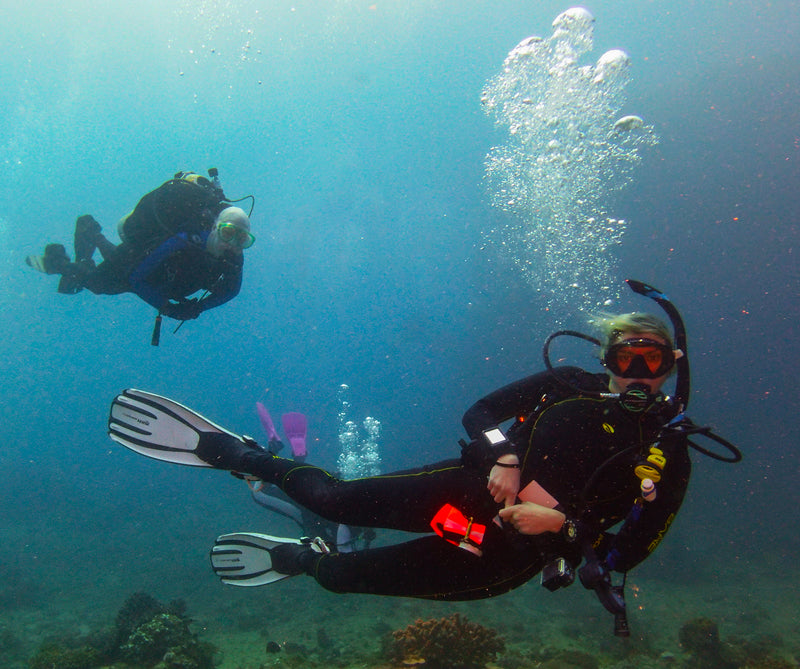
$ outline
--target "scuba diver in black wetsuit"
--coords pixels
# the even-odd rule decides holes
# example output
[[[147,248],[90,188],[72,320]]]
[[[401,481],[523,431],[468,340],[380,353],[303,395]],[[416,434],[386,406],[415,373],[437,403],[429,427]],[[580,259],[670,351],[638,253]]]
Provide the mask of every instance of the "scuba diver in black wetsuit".
[[[626,634],[622,589],[611,584],[610,571],[626,572],[655,550],[681,506],[691,471],[687,445],[724,460],[688,441],[697,432],[727,446],[738,461],[738,450],[705,428],[695,428],[683,414],[688,396],[688,366],[682,322],[670,303],[647,285],[629,282],[634,289],[660,302],[674,320],[676,344],[661,321],[646,314],[630,314],[602,321],[603,342],[572,332],[599,345],[609,376],[591,374],[577,368],[551,368],[547,341],[544,352],[548,371],[518,381],[488,395],[465,412],[463,423],[473,442],[462,445],[462,457],[416,469],[352,481],[339,480],[321,469],[281,458],[164,398],[129,389],[112,404],[109,432],[113,439],[143,454],[168,461],[245,472],[277,486],[298,503],[331,521],[429,534],[406,543],[343,554],[319,541],[298,541],[247,533],[220,536],[212,552],[212,566],[224,582],[239,585],[258,585],[305,572],[331,591],[455,600],[479,599],[508,592],[542,571],[542,583],[551,590],[572,583],[576,567],[583,585],[596,591],[603,605],[617,616],[617,633]],[[188,416],[186,424],[195,434],[177,455],[170,414]],[[678,362],[676,395],[670,398],[659,391]],[[137,426],[140,415],[149,417],[146,436]],[[513,421],[505,435],[501,425]],[[622,522],[615,535],[609,531]]]
[[[43,256],[28,256],[26,263],[44,273],[61,275],[57,292],[75,294],[86,288],[96,294],[134,293],[157,310],[159,314],[181,321],[195,319],[204,311],[224,304],[239,293],[242,280],[243,250],[253,244],[249,216],[226,199],[219,182],[217,169],[211,168],[208,178],[189,172],[181,172],[141,199],[133,211],[117,225],[122,244],[115,246],[102,234],[100,225],[92,216],[84,215],[77,218],[74,238],[76,262],[71,262],[62,244],[47,244]],[[92,256],[98,249],[104,261],[96,266]],[[200,291],[205,291],[200,298],[189,297]]]

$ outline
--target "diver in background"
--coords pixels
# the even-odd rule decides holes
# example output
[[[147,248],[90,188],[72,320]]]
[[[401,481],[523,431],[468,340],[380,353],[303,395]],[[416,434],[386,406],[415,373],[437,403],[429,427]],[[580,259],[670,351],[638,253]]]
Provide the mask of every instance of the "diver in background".
[[[121,221],[118,227],[121,243],[117,247],[103,235],[100,224],[90,215],[77,218],[74,237],[75,261],[71,262],[63,244],[47,244],[43,256],[28,256],[26,263],[45,274],[61,274],[58,293],[75,294],[86,288],[96,294],[114,295],[129,292],[134,293],[157,310],[159,314],[181,321],[195,319],[204,311],[221,305],[235,297],[241,288],[243,265],[243,251],[254,243],[248,214],[225,199],[215,170],[208,171],[212,180],[190,172],[182,172],[142,198],[132,212]],[[103,260],[98,266],[93,260],[94,250],[99,250]],[[205,291],[200,298],[191,298],[198,291]]]
[[[352,528],[347,525],[329,521],[297,504],[279,488],[273,484],[266,483],[256,477],[232,472],[236,476],[243,479],[248,485],[253,499],[259,506],[285,517],[297,524],[303,535],[320,537],[326,544],[333,545],[340,552],[350,552],[357,549],[368,548],[375,535],[374,530],[362,528]],[[291,446],[292,460],[299,464],[305,463],[308,456],[307,445],[307,417],[294,411],[282,415],[281,423]],[[261,424],[268,437],[267,446],[270,452],[279,453],[283,451],[284,445],[267,410],[261,402],[257,402],[256,407]]]

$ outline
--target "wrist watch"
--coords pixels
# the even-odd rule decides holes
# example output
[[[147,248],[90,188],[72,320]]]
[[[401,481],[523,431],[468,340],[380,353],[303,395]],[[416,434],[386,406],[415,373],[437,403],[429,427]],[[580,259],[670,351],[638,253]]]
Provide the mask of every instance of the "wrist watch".
[[[575,542],[578,538],[578,526],[576,522],[572,519],[566,518],[561,528],[561,532],[567,542],[571,543]]]

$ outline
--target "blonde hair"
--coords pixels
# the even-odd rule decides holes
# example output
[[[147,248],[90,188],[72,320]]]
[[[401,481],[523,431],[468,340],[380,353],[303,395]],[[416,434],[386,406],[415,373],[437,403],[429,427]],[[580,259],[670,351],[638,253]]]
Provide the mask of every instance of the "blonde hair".
[[[608,348],[619,340],[624,332],[639,335],[656,335],[667,343],[673,349],[675,348],[671,331],[661,319],[651,314],[640,312],[633,312],[616,315],[602,315],[592,318],[592,324],[601,332],[601,343],[600,358],[604,358]]]

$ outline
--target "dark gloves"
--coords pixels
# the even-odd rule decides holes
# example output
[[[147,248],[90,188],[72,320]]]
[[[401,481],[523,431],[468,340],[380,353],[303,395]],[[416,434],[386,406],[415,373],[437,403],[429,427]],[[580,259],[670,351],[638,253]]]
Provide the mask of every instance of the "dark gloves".
[[[613,586],[610,575],[605,565],[598,560],[588,560],[578,571],[581,583],[587,589],[594,590],[603,606],[610,612],[616,615],[624,613],[626,609],[623,588]]]
[[[169,302],[162,308],[161,313],[170,318],[183,321],[196,319],[203,310],[200,300],[193,298],[191,299],[183,300],[177,303]]]

